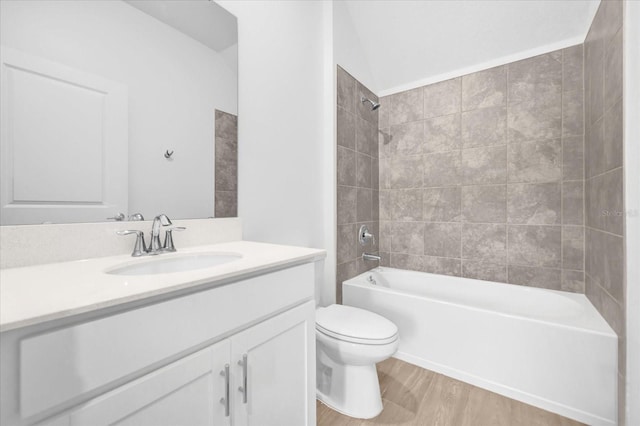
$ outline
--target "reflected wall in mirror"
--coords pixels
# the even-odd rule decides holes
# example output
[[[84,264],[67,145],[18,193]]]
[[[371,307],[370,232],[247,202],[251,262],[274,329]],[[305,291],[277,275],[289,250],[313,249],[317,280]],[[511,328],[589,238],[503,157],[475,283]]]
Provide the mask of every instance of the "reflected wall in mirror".
[[[2,225],[87,222],[127,219],[138,212],[148,220],[160,213],[179,219],[237,215],[237,19],[215,3],[207,0],[129,0],[47,0],[41,1],[1,0],[0,4],[1,104],[1,200],[0,220]]]

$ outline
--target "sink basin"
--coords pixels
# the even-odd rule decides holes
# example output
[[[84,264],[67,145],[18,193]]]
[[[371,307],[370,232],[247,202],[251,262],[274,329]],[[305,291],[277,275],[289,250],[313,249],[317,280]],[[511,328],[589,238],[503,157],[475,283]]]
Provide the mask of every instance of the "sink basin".
[[[125,265],[115,267],[106,271],[107,274],[116,275],[149,275],[191,271],[201,269],[208,268],[231,262],[240,259],[242,255],[235,253],[193,253],[195,254],[175,255],[159,255],[151,260],[143,261],[136,263],[128,263]]]

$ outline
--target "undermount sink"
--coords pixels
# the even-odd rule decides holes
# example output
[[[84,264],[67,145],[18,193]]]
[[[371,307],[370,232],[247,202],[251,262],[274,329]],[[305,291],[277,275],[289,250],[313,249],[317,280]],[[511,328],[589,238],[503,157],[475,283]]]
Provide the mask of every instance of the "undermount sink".
[[[149,275],[190,271],[213,267],[234,261],[240,259],[242,255],[235,253],[193,253],[195,254],[175,255],[171,255],[167,256],[161,255],[150,260],[142,261],[138,263],[129,263],[106,270],[105,273],[113,275]]]

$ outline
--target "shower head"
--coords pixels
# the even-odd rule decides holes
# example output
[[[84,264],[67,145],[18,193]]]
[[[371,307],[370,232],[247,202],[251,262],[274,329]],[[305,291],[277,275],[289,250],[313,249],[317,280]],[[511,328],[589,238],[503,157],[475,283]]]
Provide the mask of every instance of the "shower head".
[[[372,111],[377,110],[380,106],[380,104],[369,99],[363,96],[361,97],[361,101],[362,103],[369,102],[371,105],[371,109]]]

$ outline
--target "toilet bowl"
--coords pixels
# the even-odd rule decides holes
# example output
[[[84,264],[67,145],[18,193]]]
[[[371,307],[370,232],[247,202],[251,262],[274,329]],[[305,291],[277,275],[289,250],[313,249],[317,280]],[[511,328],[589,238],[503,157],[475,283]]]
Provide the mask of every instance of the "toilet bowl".
[[[377,416],[383,408],[376,368],[375,364],[388,358],[396,352],[399,343],[397,326],[387,319],[375,313],[353,307],[333,304],[327,307],[316,309],[316,350],[317,398],[326,405],[343,414],[357,418],[368,419]]]

